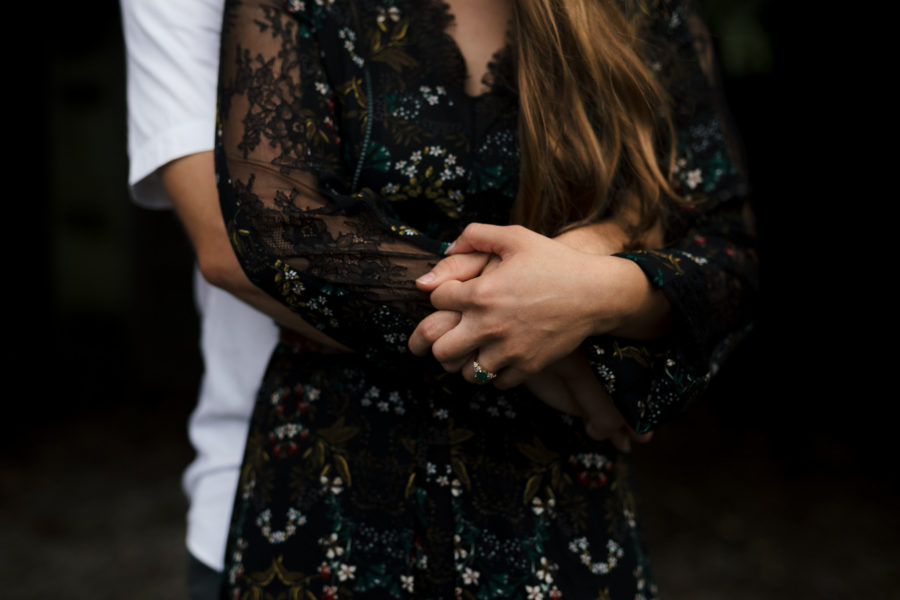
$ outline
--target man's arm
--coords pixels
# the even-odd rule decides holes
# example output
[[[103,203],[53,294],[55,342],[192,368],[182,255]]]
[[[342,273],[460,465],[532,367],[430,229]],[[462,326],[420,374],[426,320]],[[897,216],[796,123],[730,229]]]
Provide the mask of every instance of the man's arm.
[[[327,346],[349,351],[337,342],[326,336],[304,321],[299,316],[254,285],[247,277],[238,263],[229,240],[221,212],[215,180],[213,151],[206,151],[182,157],[167,163],[158,170],[163,186],[180,220],[184,226],[194,249],[201,274],[211,284],[226,290],[250,305],[268,315],[281,325],[298,333],[309,339]]]

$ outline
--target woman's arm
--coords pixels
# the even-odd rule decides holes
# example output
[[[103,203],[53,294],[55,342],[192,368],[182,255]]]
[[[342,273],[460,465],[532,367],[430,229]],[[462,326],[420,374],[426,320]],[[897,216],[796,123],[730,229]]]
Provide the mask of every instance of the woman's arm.
[[[577,350],[549,364],[538,373],[528,374],[523,382],[536,397],[553,408],[585,420],[587,434],[598,441],[608,439],[621,450],[626,451],[630,446],[631,440],[646,441],[650,437],[636,435],[627,425],[606,390],[593,372],[582,350]],[[630,241],[621,223],[609,220],[571,230],[557,237],[556,240],[580,252],[597,255],[608,255],[621,250]],[[501,263],[497,257],[491,259],[489,254],[471,253],[457,253],[441,261],[432,272],[435,279],[432,285],[425,284],[424,287],[432,288],[447,280],[465,281],[497,267]],[[462,315],[456,311],[443,310],[434,312],[420,323],[410,340],[410,349],[417,355],[427,355],[433,342],[458,325]],[[445,368],[454,371],[462,369],[465,377],[473,379],[472,361],[475,356],[469,356],[452,366],[445,362]],[[656,232],[652,230],[643,242],[650,243]]]
[[[450,370],[458,370],[476,357],[485,368],[501,373],[494,383],[502,388],[513,386],[574,351],[586,338],[607,333],[648,337],[658,336],[667,324],[668,304],[662,294],[651,286],[641,270],[633,262],[621,258],[586,253],[521,227],[474,224],[468,227],[448,252],[455,255],[473,252],[496,255],[499,259],[488,266],[481,276],[463,281],[449,278],[449,269],[436,268],[434,278],[429,281],[420,280],[420,287],[430,292],[434,308],[462,313],[459,325],[432,342],[431,348],[436,358]],[[421,353],[423,336],[417,329],[411,341],[415,350]],[[474,381],[474,374],[463,368],[463,376]]]
[[[223,30],[216,163],[221,207],[228,238],[247,280],[314,327],[353,350],[383,353],[390,349],[406,353],[406,333],[430,311],[426,296],[416,289],[413,279],[428,271],[441,256],[442,245],[385,216],[381,199],[369,190],[350,190],[354,152],[345,141],[353,131],[347,131],[341,117],[352,109],[345,103],[354,101],[353,110],[366,115],[366,95],[340,96],[332,87],[336,70],[347,69],[347,79],[360,80],[366,75],[350,57],[327,13],[334,7],[266,0],[227,3]],[[332,61],[326,73],[325,59]],[[328,30],[319,35],[319,26]]]
[[[663,62],[681,77],[672,87],[678,136],[677,183],[692,207],[674,219],[675,241],[667,246],[587,260],[563,251],[546,240],[514,229],[504,233],[476,231],[477,242],[459,246],[506,255],[517,263],[503,273],[502,287],[489,285],[488,279],[502,272],[499,267],[468,283],[446,282],[434,292],[437,307],[471,312],[473,327],[457,328],[441,337],[428,340],[450,368],[458,368],[476,356],[488,370],[505,366],[514,372],[505,379],[497,379],[503,386],[522,380],[522,372],[534,372],[584,334],[582,347],[630,425],[642,432],[670,418],[703,389],[719,361],[748,325],[756,295],[757,277],[752,225],[746,210],[746,186],[734,160],[734,144],[723,125],[727,121],[708,74],[700,68],[703,37],[696,18],[675,1],[660,11],[659,26],[677,49]],[[664,331],[669,333],[656,342],[641,343],[616,337],[652,338]],[[555,312],[547,321],[540,317],[544,308]],[[493,349],[485,355],[484,344]],[[540,247],[542,257],[532,251]]]

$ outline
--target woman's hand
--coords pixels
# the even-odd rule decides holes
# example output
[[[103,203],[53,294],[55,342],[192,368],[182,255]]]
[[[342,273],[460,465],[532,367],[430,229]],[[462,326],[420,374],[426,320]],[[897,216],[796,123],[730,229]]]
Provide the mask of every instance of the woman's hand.
[[[417,281],[421,290],[432,291],[432,304],[440,311],[460,312],[459,321],[447,332],[454,319],[450,315],[431,316],[420,323],[410,340],[410,349],[421,355],[429,346],[447,371],[458,371],[476,359],[483,368],[500,374],[494,382],[500,389],[515,386],[552,363],[568,355],[588,336],[634,328],[636,316],[653,312],[658,299],[642,271],[632,261],[575,250],[565,244],[518,226],[497,226],[474,224],[468,227],[448,252],[453,256],[439,263],[432,272]],[[475,369],[463,368],[463,377],[475,382]],[[455,258],[473,252],[482,254],[464,261]],[[489,262],[485,254],[497,255]],[[475,268],[484,266],[479,277]],[[647,322],[637,322],[646,329]]]
[[[629,452],[631,440],[646,442],[652,437],[652,433],[639,435],[629,428],[604,387],[597,378],[584,355],[579,349],[566,357],[548,366],[541,372],[526,379],[525,384],[535,396],[546,404],[560,411],[583,419],[587,435],[597,441],[609,440],[616,448],[623,452]]]

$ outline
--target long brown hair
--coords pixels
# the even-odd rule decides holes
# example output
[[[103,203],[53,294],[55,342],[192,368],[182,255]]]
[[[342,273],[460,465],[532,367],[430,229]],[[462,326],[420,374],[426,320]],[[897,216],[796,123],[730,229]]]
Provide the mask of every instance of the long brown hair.
[[[668,182],[674,162],[672,125],[665,92],[641,57],[636,29],[611,0],[513,0],[513,32],[519,101],[519,132],[522,157],[519,189],[512,220],[549,235],[605,217],[625,217],[633,244],[639,235],[660,223],[667,200],[682,201]]]

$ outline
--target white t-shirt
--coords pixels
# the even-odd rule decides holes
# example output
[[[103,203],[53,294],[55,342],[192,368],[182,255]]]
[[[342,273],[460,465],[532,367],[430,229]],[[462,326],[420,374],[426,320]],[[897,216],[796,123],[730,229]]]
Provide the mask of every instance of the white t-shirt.
[[[127,69],[129,180],[133,199],[138,204],[153,208],[171,207],[155,170],[178,157],[213,149],[216,87],[223,0],[121,0]],[[272,320],[223,291],[208,284],[197,272],[194,289],[201,318],[201,346],[205,368],[198,403],[189,422],[189,436],[198,456],[183,475],[183,487],[190,501],[187,532],[187,548],[197,559],[217,570],[222,570],[228,527],[253,404],[268,359],[277,340],[277,329]]]

